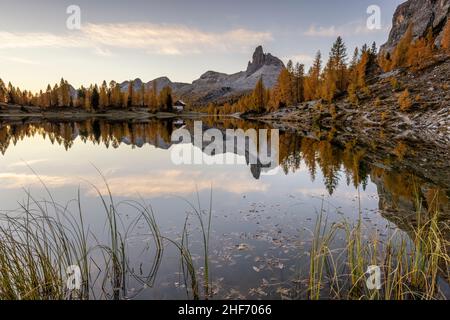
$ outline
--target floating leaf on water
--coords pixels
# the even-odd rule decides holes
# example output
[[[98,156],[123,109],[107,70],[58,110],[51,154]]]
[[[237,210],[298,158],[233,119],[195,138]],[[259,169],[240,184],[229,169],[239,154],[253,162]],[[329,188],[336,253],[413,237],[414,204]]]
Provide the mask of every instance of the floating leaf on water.
[[[258,267],[254,266],[253,265],[253,270],[258,273],[260,272],[260,269]]]
[[[265,291],[260,288],[252,288],[254,289],[250,289],[249,292],[250,295],[255,295],[266,296],[268,295]]]
[[[241,251],[249,250],[249,245],[247,244],[242,243],[241,245],[240,243],[237,247],[238,250]]]

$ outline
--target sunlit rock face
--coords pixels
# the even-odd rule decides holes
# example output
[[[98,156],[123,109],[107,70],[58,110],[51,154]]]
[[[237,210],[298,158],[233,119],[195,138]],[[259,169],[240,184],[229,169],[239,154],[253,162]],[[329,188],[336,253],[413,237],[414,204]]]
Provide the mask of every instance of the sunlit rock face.
[[[391,52],[395,47],[403,36],[408,28],[409,25],[412,24],[414,38],[425,36],[430,28],[431,28],[436,39],[436,44],[439,45],[443,30],[450,13],[450,0],[409,0],[398,7],[394,15],[392,24],[393,26],[388,41],[381,49],[385,52]]]

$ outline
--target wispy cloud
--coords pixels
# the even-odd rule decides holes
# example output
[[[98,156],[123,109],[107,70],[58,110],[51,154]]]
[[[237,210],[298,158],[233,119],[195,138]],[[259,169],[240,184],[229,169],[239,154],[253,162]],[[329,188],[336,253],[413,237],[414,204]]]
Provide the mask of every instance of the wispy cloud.
[[[39,62],[32,60],[24,58],[16,57],[14,57],[0,56],[0,60],[22,64],[31,65],[35,65],[39,64]]]
[[[169,55],[192,54],[207,52],[242,52],[252,47],[273,40],[270,32],[254,31],[242,28],[219,32],[209,32],[181,25],[175,25],[139,23],[97,24],[87,23],[78,32],[67,32],[64,36],[51,33],[16,33],[0,31],[0,49],[17,48],[92,48],[97,55],[112,55],[111,48],[141,49],[145,52],[153,54]]]
[[[296,54],[294,55],[288,56],[283,59],[286,62],[290,60],[292,60],[294,63],[297,62],[307,65],[311,64],[314,60],[314,57],[308,54]]]
[[[334,37],[340,35],[342,35],[336,30],[338,29],[334,26],[325,27],[321,26],[318,27],[314,25],[313,25],[309,27],[309,28],[304,34],[305,36],[314,37]]]
[[[197,188],[198,192],[211,189],[211,178],[206,175],[201,171],[165,170],[167,171],[152,171],[151,173],[139,174],[109,176],[107,179],[109,188],[114,196],[133,197],[143,196],[144,197],[155,197],[169,195],[178,195],[183,196],[194,193]],[[74,175],[42,174],[38,177],[32,173],[22,173],[11,171],[0,173],[0,179],[2,183],[0,190],[21,189],[25,187],[29,187],[40,186],[42,181],[50,188],[54,188],[71,187],[76,188],[84,181],[89,181],[98,187],[101,194],[108,195],[108,190],[98,175],[83,175],[84,180]],[[215,175],[214,181],[220,181],[220,184],[214,185],[214,189],[235,194],[249,193],[254,192],[267,192],[269,185],[264,183],[248,179],[248,175],[243,173],[231,176],[228,174],[220,173]],[[90,196],[96,196],[98,191],[90,188],[87,192]]]
[[[99,56],[104,57],[110,57],[114,55],[109,49],[107,49],[98,47],[94,49],[94,53]]]
[[[25,161],[14,162],[8,165],[8,167],[13,168],[22,167],[26,167],[40,163],[45,163],[49,161],[49,159],[43,158],[41,159],[37,159]]]
[[[390,26],[386,26],[380,29],[371,29],[367,28],[365,21],[355,21],[339,26],[332,25],[328,26],[323,26],[311,25],[303,34],[309,37],[332,37],[343,36],[341,37],[350,36],[356,36],[361,35],[372,34],[382,32],[386,32],[387,28],[388,30]]]
[[[44,47],[65,48],[84,47],[88,44],[84,38],[77,35],[70,35],[62,36],[49,33],[36,33],[32,32],[28,33],[16,33],[10,32],[0,31],[0,49],[21,48],[33,48]]]

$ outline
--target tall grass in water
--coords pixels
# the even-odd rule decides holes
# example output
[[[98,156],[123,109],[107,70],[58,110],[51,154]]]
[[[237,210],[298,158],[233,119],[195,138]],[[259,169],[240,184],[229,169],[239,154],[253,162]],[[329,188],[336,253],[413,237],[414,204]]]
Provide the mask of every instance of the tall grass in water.
[[[376,235],[371,235],[365,239],[366,232],[361,217],[354,225],[346,221],[328,226],[322,210],[318,217],[314,233],[314,238],[310,255],[310,263],[308,293],[309,299],[333,298],[338,299],[371,299],[395,300],[418,299],[440,299],[445,297],[439,286],[439,277],[450,282],[450,257],[449,252],[450,242],[446,236],[450,230],[450,226],[441,221],[437,205],[428,206],[433,209],[425,213],[420,204],[417,208],[417,223],[410,225],[410,231],[407,235],[396,232],[383,239]],[[378,266],[381,270],[381,290],[372,289],[367,286],[368,275],[366,271],[369,266]],[[332,250],[329,248],[336,247],[336,234],[344,234],[344,247]],[[421,204],[421,200],[415,203]]]
[[[190,218],[192,214],[198,222],[200,226],[202,246],[203,248],[203,298],[207,300],[211,295],[210,285],[209,254],[209,248],[212,214],[212,206],[213,192],[211,186],[208,212],[202,209],[198,189],[197,192],[197,207],[191,202],[182,198],[192,210],[186,217],[180,241],[179,242],[166,238],[164,238],[177,247],[180,253],[180,259],[182,272],[186,288],[191,288],[191,295],[194,300],[198,300],[202,297],[199,287],[199,270],[194,261],[191,251],[191,246],[189,240],[190,231],[188,227]],[[190,295],[189,290],[187,292],[188,298]]]
[[[310,260],[309,282],[308,295],[309,299],[314,300],[320,299],[321,291],[326,275],[328,275],[328,279],[335,280],[335,277],[328,272],[335,267],[333,256],[331,249],[331,242],[335,235],[336,228],[328,229],[328,224],[327,219],[323,219],[324,205],[322,200],[322,205],[316,221],[314,230],[311,249],[309,254]]]
[[[20,205],[20,209],[14,212],[0,214],[0,299],[14,300],[23,299],[100,299],[113,299],[126,298],[126,277],[131,276],[151,286],[160,262],[163,248],[162,239],[151,208],[142,203],[132,202],[116,204],[105,180],[108,198],[105,198],[98,188],[93,186],[98,193],[105,211],[106,226],[109,237],[107,242],[100,241],[85,225],[80,190],[77,198],[64,206],[55,202],[50,192],[41,180],[50,200],[39,201],[28,192],[26,202]],[[127,239],[140,221],[145,223],[147,229],[153,238],[155,251],[153,259],[153,264],[148,277],[137,277],[128,265],[127,252]],[[66,271],[69,266],[77,266],[81,269],[82,283],[80,288],[72,291],[67,289],[67,276]],[[136,210],[136,216],[126,228],[120,219],[118,209],[122,205],[126,205]],[[79,214],[74,214],[68,209],[74,201]]]

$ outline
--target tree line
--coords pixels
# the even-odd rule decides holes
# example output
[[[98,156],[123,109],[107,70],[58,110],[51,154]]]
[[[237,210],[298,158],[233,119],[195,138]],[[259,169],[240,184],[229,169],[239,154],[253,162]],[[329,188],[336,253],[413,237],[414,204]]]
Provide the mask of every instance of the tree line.
[[[172,90],[168,85],[158,92],[156,80],[150,87],[143,83],[137,89],[134,81],[130,81],[126,90],[123,90],[119,83],[112,81],[108,85],[105,80],[100,87],[96,84],[88,87],[81,86],[78,90],[73,89],[67,81],[62,78],[59,84],[55,84],[53,87],[49,84],[46,90],[35,94],[30,91],[21,91],[20,87],[15,87],[9,82],[7,86],[0,78],[0,102],[10,104],[33,106],[37,106],[44,109],[54,107],[72,107],[81,108],[87,111],[93,111],[104,110],[110,108],[125,108],[138,107],[147,108],[152,112],[172,112],[174,100]]]

